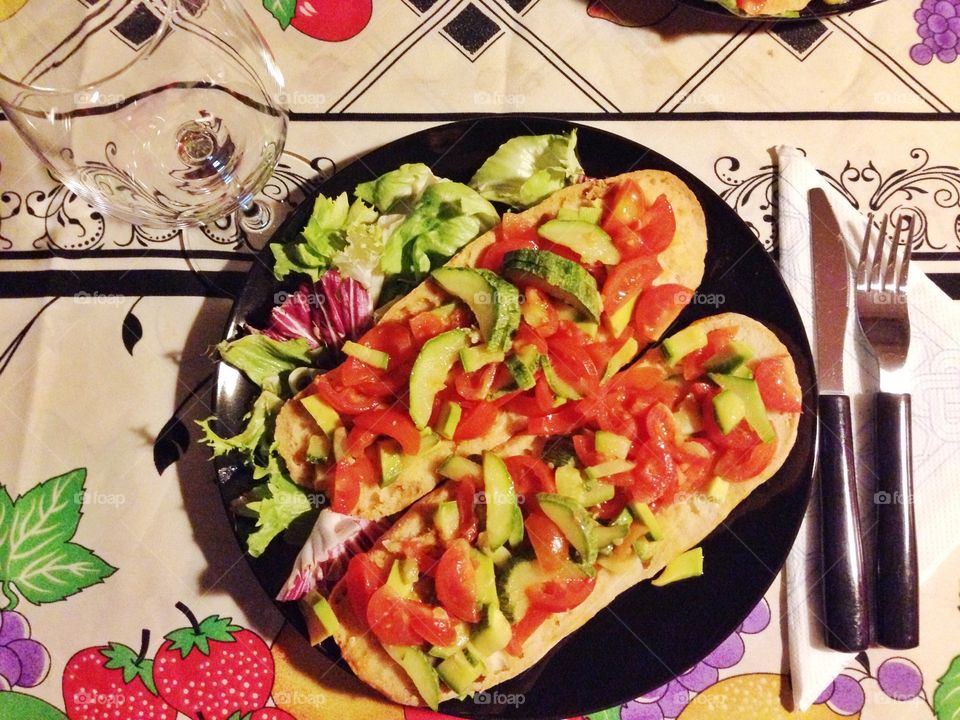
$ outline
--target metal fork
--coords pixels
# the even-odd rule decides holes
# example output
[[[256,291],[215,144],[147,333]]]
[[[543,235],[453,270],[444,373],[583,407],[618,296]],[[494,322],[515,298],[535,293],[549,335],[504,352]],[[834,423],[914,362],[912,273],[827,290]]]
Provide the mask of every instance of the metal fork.
[[[911,248],[916,236],[915,219],[912,215],[898,217],[895,221],[884,214],[876,232],[872,213],[863,240],[856,276],[855,304],[859,324],[878,362],[880,374],[880,390],[876,398],[876,471],[878,478],[874,499],[877,507],[876,598],[877,641],[886,647],[902,649],[916,647],[919,639],[917,554],[912,494],[912,460],[910,379],[904,367],[910,342],[907,288]]]

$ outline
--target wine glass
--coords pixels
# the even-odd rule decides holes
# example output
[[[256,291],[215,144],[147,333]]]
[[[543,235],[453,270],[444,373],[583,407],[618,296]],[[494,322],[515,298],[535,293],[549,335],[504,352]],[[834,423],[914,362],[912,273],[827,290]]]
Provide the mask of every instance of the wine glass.
[[[132,223],[156,227],[185,227],[212,222],[248,205],[271,174],[283,148],[288,120],[283,101],[283,77],[253,21],[236,0],[3,0],[0,19],[0,106],[21,136],[68,188],[99,210]]]

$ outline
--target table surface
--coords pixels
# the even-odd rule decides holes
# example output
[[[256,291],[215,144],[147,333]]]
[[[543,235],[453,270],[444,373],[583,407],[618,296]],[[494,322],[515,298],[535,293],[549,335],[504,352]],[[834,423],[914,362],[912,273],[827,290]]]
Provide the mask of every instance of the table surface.
[[[503,112],[559,116],[603,128],[641,142],[683,165],[724,196],[770,249],[776,244],[777,197],[772,147],[797,145],[848,199],[864,211],[912,210],[924,220],[914,259],[952,298],[960,297],[960,67],[954,50],[932,57],[922,49],[920,0],[889,0],[854,13],[804,22],[747,22],[711,15],[665,0],[412,0],[340,2],[307,0],[243,1],[274,51],[286,80],[292,120],[282,162],[259,199],[277,221],[321,180],[354,158],[396,137],[452,119]],[[102,218],[47,174],[3,120],[0,127],[0,587],[52,656],[46,679],[22,692],[64,709],[61,678],[73,653],[112,642],[139,648],[141,628],[151,629],[150,656],[184,619],[173,605],[181,600],[201,618],[218,614],[261,635],[276,661],[271,701],[297,718],[421,718],[429,715],[385,703],[326,661],[289,627],[257,584],[233,539],[194,420],[209,416],[213,365],[208,351],[219,339],[260,237],[232,220],[198,230],[159,232]],[[865,719],[960,718],[960,609],[956,606],[960,552],[954,552],[922,590],[922,644],[909,652],[870,650],[848,668],[829,702],[791,715],[780,701],[790,695],[783,639],[786,595],[779,579],[753,614],[695,676],[680,677],[656,702],[632,703],[592,716],[606,719],[699,718],[861,717]],[[55,536],[52,560],[36,556],[35,588],[9,556],[43,547],[43,531]],[[957,6],[925,0],[924,9],[949,17]],[[38,514],[20,529],[5,511]]]

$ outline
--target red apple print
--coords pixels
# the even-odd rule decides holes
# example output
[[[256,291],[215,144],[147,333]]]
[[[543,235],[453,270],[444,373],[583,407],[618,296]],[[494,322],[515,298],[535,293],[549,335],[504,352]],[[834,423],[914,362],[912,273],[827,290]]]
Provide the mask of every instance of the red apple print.
[[[372,0],[297,0],[295,14],[291,22],[292,26],[301,32],[316,39],[327,41],[342,41],[357,35],[369,22],[372,12]]]
[[[153,671],[157,689],[167,703],[193,720],[226,720],[239,711],[241,716],[263,708],[270,696],[274,680],[274,662],[267,644],[253,632],[233,624],[231,619],[213,615],[200,622],[182,602],[175,605],[188,618],[190,625],[167,634],[154,659]]]
[[[152,671],[153,661],[144,659],[149,643],[149,631],[143,630],[141,650],[137,653],[125,645],[110,642],[107,646],[88,648],[77,653],[68,661],[63,674],[62,689],[67,716],[71,720],[175,720],[177,712],[160,697],[155,686]]]

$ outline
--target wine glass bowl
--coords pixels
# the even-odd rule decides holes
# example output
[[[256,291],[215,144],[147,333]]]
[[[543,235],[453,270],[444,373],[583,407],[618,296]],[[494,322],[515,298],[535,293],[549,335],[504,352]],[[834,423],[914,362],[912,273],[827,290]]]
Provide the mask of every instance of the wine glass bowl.
[[[270,176],[283,148],[288,120],[282,100],[283,77],[252,20],[235,0],[29,0],[0,26],[0,105],[20,135],[70,189],[99,210],[132,223],[158,227],[185,227],[215,221],[248,204]]]

